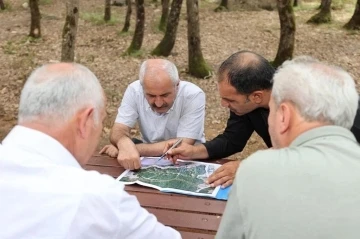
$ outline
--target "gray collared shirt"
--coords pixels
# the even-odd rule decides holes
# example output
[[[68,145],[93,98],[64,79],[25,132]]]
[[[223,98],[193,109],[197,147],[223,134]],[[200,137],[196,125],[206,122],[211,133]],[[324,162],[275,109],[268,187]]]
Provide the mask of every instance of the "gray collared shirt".
[[[324,126],[307,131],[296,138],[289,147],[281,149],[272,149],[260,151],[252,155],[243,162],[238,171],[216,238],[233,239],[233,238],[252,239],[274,238],[279,239],[317,239],[321,238],[332,239],[360,239],[360,232],[359,228],[360,222],[360,148],[350,130],[335,126]]]
[[[185,81],[180,81],[176,98],[173,105],[166,114],[158,114],[152,110],[144,95],[143,89],[139,80],[137,80],[129,85],[125,93],[120,106],[118,112],[115,122],[123,124],[131,128],[133,128],[138,121],[143,141],[147,143],[151,143],[158,142],[173,138],[186,138],[195,139],[198,143],[205,142],[204,128],[205,110],[205,94],[199,87],[192,83]]]

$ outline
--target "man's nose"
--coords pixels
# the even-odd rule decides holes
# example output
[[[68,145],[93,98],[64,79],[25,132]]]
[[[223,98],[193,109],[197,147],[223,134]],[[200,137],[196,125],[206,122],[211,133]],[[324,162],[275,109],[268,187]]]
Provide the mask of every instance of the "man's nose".
[[[163,104],[163,100],[159,97],[158,96],[155,100],[155,105],[158,107],[162,107]]]
[[[221,106],[224,107],[228,108],[229,107],[229,103],[226,101],[222,99],[221,102]]]

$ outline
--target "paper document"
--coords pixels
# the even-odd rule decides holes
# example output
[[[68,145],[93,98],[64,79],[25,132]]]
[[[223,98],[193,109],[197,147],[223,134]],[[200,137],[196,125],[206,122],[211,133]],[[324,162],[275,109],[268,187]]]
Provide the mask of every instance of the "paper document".
[[[211,197],[215,199],[220,187],[213,188],[208,184],[205,183],[208,177],[221,165],[217,164],[190,161],[178,160],[178,164],[174,165],[169,160],[163,159],[154,164],[159,158],[157,157],[148,157],[142,159],[142,168],[137,171],[133,171],[127,170],[118,177],[117,180],[127,185],[136,183],[145,186],[154,188],[164,192],[170,192],[190,195]]]

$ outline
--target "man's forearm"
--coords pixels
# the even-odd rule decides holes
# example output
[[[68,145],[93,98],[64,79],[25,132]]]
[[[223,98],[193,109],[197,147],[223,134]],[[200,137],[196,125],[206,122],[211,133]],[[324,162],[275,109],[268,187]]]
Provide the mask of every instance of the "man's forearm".
[[[148,157],[153,156],[158,156],[162,155],[166,144],[166,141],[161,141],[163,142],[151,143],[145,143],[137,144],[135,145],[141,157],[142,156]]]
[[[208,159],[209,157],[208,152],[206,148],[203,144],[199,144],[194,146],[193,147],[193,153],[192,158],[196,160],[197,159]]]

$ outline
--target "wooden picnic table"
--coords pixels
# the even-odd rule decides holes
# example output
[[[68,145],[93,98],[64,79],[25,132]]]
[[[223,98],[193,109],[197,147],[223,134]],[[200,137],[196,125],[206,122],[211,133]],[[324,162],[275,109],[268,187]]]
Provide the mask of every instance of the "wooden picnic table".
[[[174,228],[179,231],[184,239],[213,239],[219,226],[220,221],[225,207],[226,201],[219,200],[202,197],[186,196],[186,195],[167,193],[163,193],[155,189],[136,185],[126,186],[125,189],[128,193],[137,197],[142,207],[146,208],[151,213],[155,215],[161,223]],[[94,155],[84,167],[87,170],[95,170],[103,174],[107,174],[115,178],[117,178],[125,169],[118,163],[116,159],[101,155]],[[229,160],[223,159],[221,160],[213,161],[213,163],[223,164]]]

